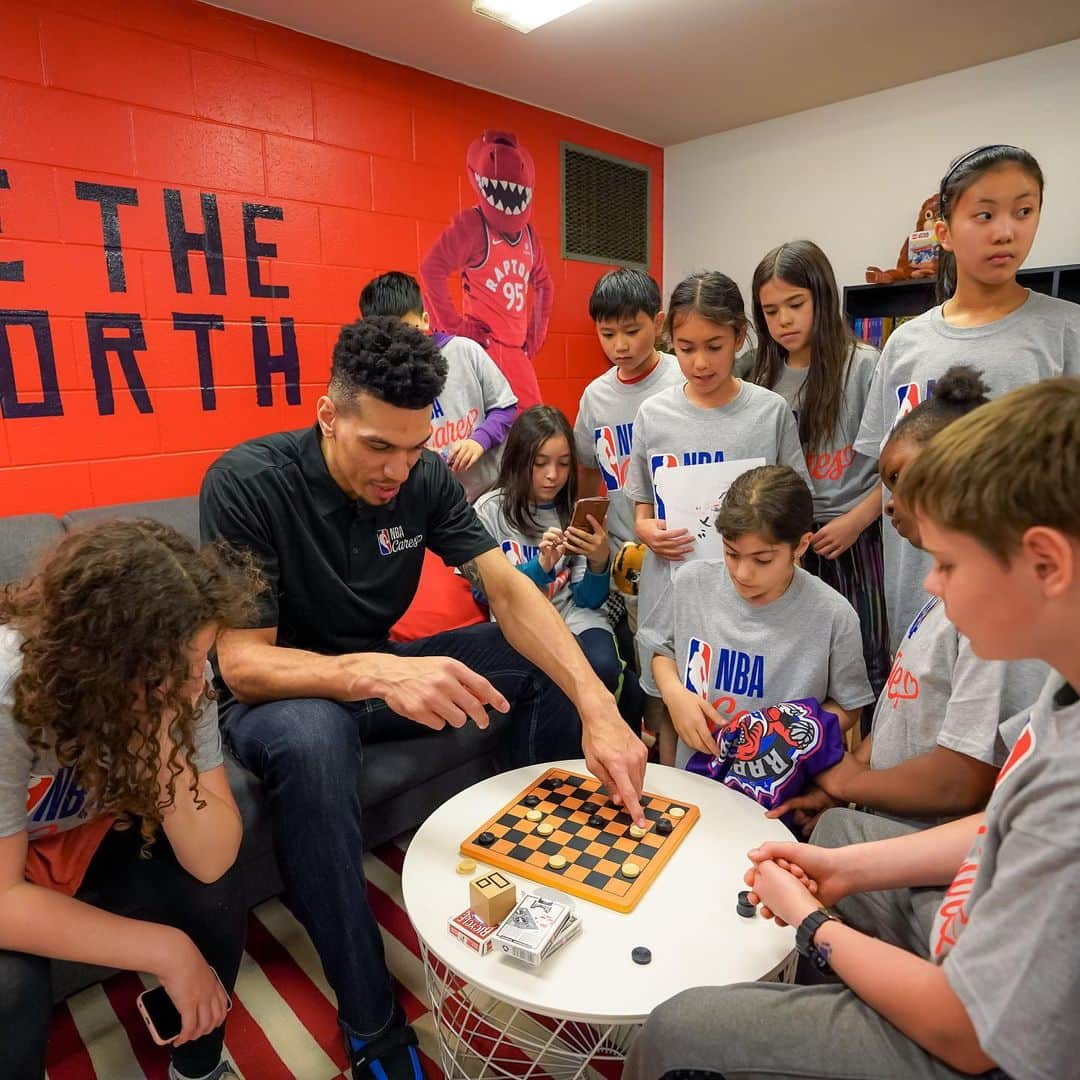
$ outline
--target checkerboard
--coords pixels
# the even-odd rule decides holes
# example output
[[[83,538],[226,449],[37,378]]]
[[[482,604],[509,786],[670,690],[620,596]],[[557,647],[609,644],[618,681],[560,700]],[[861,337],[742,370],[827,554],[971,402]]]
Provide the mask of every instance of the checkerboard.
[[[701,815],[697,806],[645,792],[641,799],[648,830],[640,840],[629,836],[630,817],[607,796],[597,779],[552,767],[462,842],[460,851],[481,863],[496,866],[528,879],[621,912],[631,912]],[[581,809],[584,803],[596,804],[595,814],[604,820],[601,826],[589,825],[590,811]],[[637,877],[629,878],[622,873],[622,864],[630,860],[640,868]],[[567,864],[560,870],[547,866],[551,855],[563,855]],[[666,818],[672,825],[669,836],[656,832],[656,822]],[[551,836],[540,836],[535,828],[546,821],[555,827]],[[529,821],[526,816],[531,808],[541,812],[541,821]],[[486,832],[494,837],[492,844],[482,845],[476,839]],[[682,816],[671,816],[672,807],[685,811]],[[535,807],[525,802],[531,795],[537,799]]]

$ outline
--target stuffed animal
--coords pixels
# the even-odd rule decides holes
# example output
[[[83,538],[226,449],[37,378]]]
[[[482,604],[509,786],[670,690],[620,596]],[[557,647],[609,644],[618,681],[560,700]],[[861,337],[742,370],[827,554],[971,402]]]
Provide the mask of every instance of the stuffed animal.
[[[616,554],[612,564],[612,582],[618,592],[628,596],[637,596],[639,589],[639,581],[646,547],[642,544],[627,540]]]
[[[934,225],[940,213],[940,196],[936,193],[923,202],[913,231],[902,244],[895,269],[883,270],[875,266],[866,267],[865,280],[869,283],[885,283],[916,278],[931,278],[936,276],[939,248],[934,231]]]
[[[485,348],[510,382],[521,410],[542,403],[533,361],[544,342],[554,298],[554,286],[547,267],[540,239],[529,223],[535,189],[536,171],[531,155],[510,132],[486,130],[469,146],[466,159],[469,182],[478,198],[478,205],[458,213],[421,262],[421,275],[427,309],[432,315],[434,329],[472,338]],[[456,312],[447,281],[454,272],[462,276],[463,312]]]

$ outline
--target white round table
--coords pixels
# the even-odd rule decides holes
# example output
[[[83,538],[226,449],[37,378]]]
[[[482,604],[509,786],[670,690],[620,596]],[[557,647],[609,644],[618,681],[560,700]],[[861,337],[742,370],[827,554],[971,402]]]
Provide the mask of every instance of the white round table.
[[[770,979],[789,981],[794,976],[794,932],[756,916],[748,920],[735,913],[747,861],[746,852],[761,841],[793,839],[781,822],[766,820],[756,803],[714,781],[665,766],[648,765],[645,783],[647,791],[698,805],[702,815],[635,909],[626,915],[582,900],[574,900],[583,926],[578,936],[534,969],[493,950],[482,957],[449,934],[446,921],[469,906],[468,881],[483,873],[482,862],[469,876],[456,873],[461,841],[553,765],[586,774],[583,760],[529,766],[484,780],[446,802],[424,822],[409,845],[401,877],[405,906],[419,937],[446,1076],[476,1078],[533,1076],[576,1077],[607,1062],[621,1061],[639,1028],[655,1007],[688,987]],[[636,945],[649,947],[653,961],[643,967],[630,958]],[[520,896],[535,887],[529,880],[509,872]]]

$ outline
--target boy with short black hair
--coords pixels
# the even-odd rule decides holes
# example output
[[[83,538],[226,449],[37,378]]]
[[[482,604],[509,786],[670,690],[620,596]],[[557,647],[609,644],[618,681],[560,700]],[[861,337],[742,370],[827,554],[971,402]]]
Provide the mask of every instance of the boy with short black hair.
[[[977,409],[936,435],[900,479],[900,492],[917,517],[923,543],[935,560],[926,588],[944,601],[948,617],[983,659],[1038,658],[1054,669],[1012,747],[985,812],[921,832],[852,811],[829,810],[814,835],[816,845],[766,844],[752,851],[746,879],[764,913],[798,928],[796,943],[803,956],[840,976],[841,983],[808,987],[756,984],[687,991],[656,1009],[634,1047],[625,1075],[630,1080],[661,1077],[684,1070],[727,1077],[774,1076],[954,1077],[976,1073],[1039,1080],[1075,1075],[1080,1052],[1080,940],[1074,931],[1080,919],[1080,502],[1080,378],[1062,377],[1021,388]],[[822,904],[839,904],[841,923]]]
[[[481,346],[470,339],[437,332],[433,337],[449,366],[445,386],[432,405],[432,435],[427,446],[442,457],[462,484],[470,503],[492,487],[497,477],[501,446],[517,412],[517,399],[505,377]],[[419,283],[410,274],[391,270],[369,281],[362,290],[359,305],[362,317],[383,316],[394,317],[427,333],[430,329]]]
[[[657,351],[656,340],[664,321],[660,291],[655,279],[641,271],[623,268],[605,273],[595,284],[589,303],[589,317],[594,321],[602,349],[613,367],[587,385],[580,402],[574,430],[577,454],[586,474],[581,490],[588,494],[598,492],[609,497],[610,506],[606,525],[614,553],[627,541],[636,542],[633,504],[622,491],[631,456],[633,424],[641,403],[660,390],[683,381],[674,356]]]
[[[634,521],[634,505],[623,490],[630,464],[634,422],[642,402],[665,388],[682,383],[683,376],[673,355],[657,351],[656,342],[664,321],[660,290],[654,278],[639,270],[622,268],[607,272],[598,279],[589,300],[589,315],[595,325],[601,346],[612,367],[588,385],[581,398],[574,431],[576,449],[583,475],[579,490],[586,494],[598,493],[607,496],[610,502],[606,524],[614,557],[626,543],[638,544]],[[644,726],[653,734],[672,731],[660,696],[647,697]],[[630,632],[636,631],[636,597],[624,596]],[[674,759],[674,742],[661,750],[662,759]]]

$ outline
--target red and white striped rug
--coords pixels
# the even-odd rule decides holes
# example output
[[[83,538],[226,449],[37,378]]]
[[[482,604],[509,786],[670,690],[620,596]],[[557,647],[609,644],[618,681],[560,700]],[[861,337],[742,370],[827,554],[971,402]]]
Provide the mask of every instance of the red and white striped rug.
[[[247,945],[233,997],[234,1005],[228,1021],[226,1047],[244,1080],[334,1080],[348,1076],[333,997],[313,947],[305,931],[279,900],[271,900],[254,909],[249,918]],[[136,997],[147,985],[139,975],[125,972],[78,994],[55,1008],[48,1051],[47,1080],[167,1080],[167,1053],[152,1042],[135,1006]],[[428,1008],[418,941],[404,910],[400,875],[408,837],[378,848],[364,858],[370,899],[382,932],[389,968],[395,979],[399,1001],[418,1034],[424,1064],[432,1080],[442,1080],[432,1016]]]

